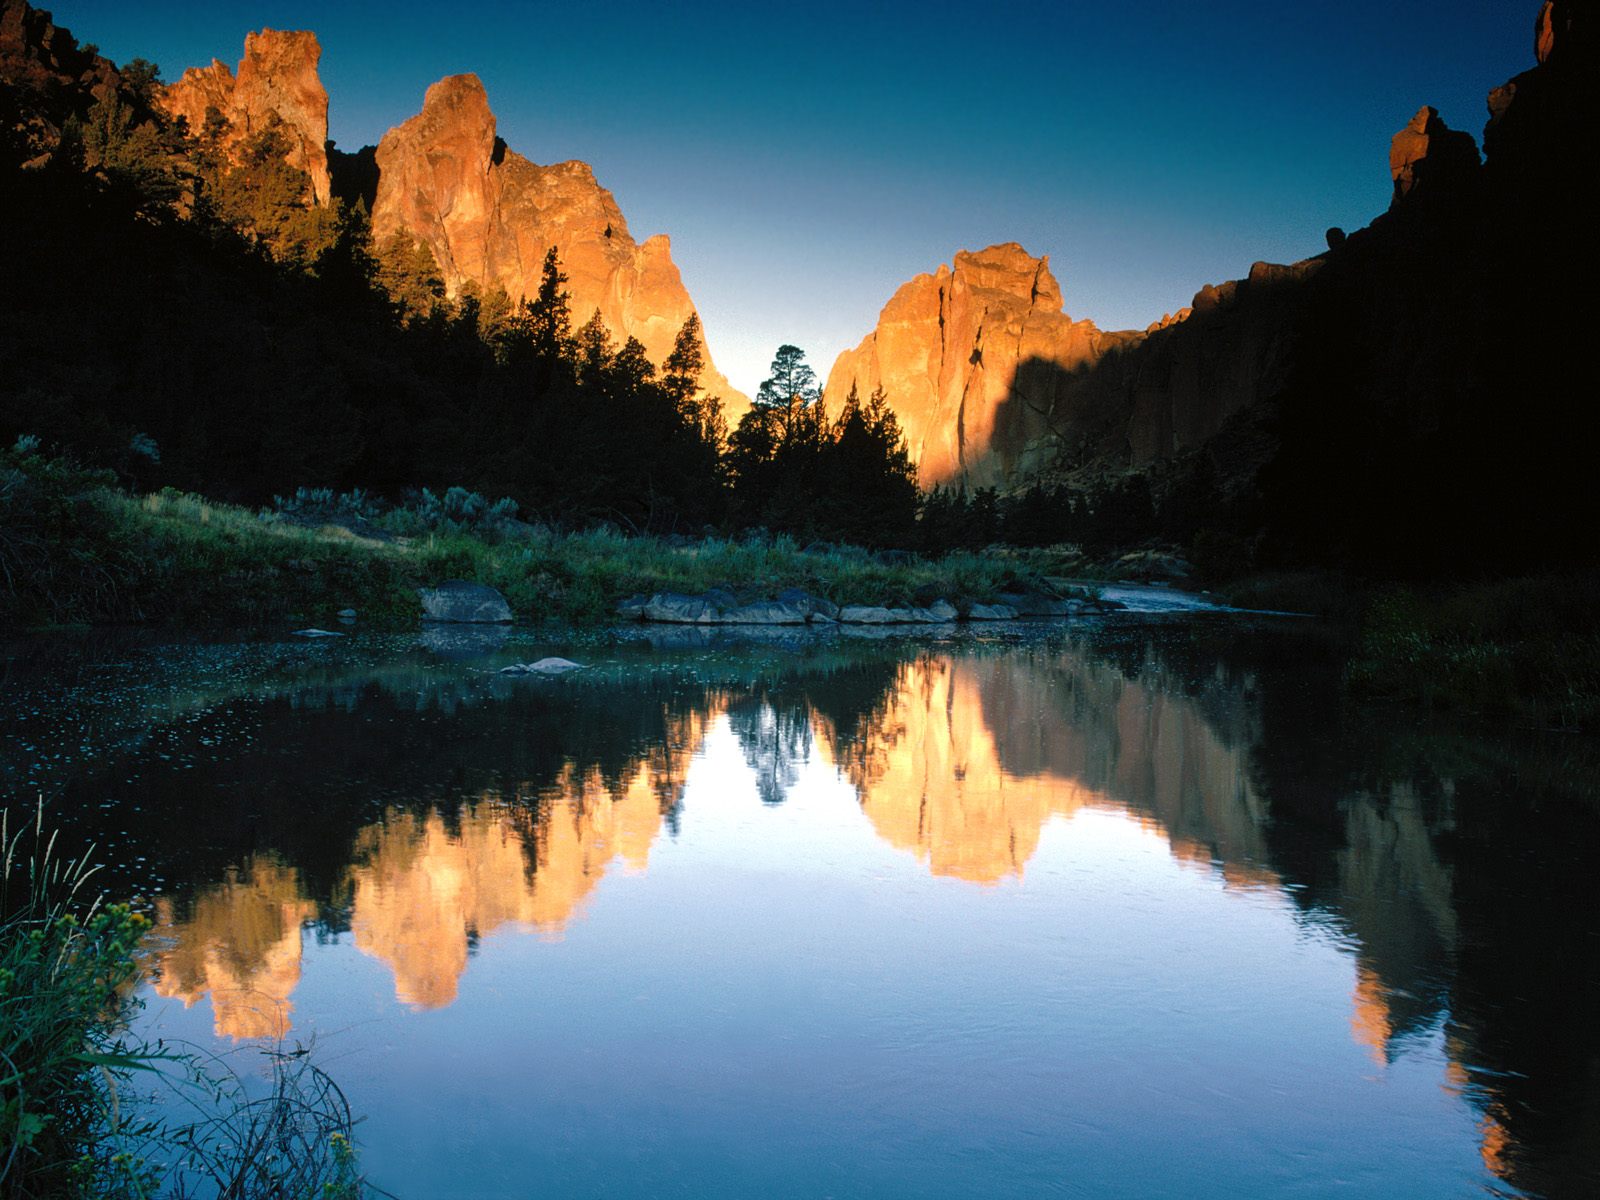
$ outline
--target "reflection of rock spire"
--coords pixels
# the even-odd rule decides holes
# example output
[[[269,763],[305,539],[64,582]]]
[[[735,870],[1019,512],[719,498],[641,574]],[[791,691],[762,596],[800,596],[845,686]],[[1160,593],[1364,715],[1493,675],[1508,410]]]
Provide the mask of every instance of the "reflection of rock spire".
[[[197,894],[186,919],[179,921],[171,899],[158,900],[155,939],[165,946],[157,952],[154,987],[160,996],[181,999],[187,1008],[209,993],[217,1034],[235,1039],[283,1037],[290,1029],[291,995],[301,974],[301,925],[315,916],[315,903],[302,896],[298,872],[265,854],[246,861],[240,869],[230,870],[224,881]]]
[[[862,736],[850,747],[836,748],[842,766],[860,792],[862,808],[881,837],[927,861],[932,873],[988,884],[1020,873],[1036,848],[1043,825],[1052,814],[1073,812],[1091,797],[1073,781],[1044,774],[1018,777],[1003,770],[994,734],[985,726],[976,680],[968,664],[928,658],[907,665],[880,711],[863,724]]]
[[[570,767],[562,782],[562,795],[529,809],[490,801],[464,807],[453,832],[436,810],[423,817],[398,811],[362,832],[357,845],[357,865],[351,868],[353,932],[357,948],[387,963],[395,973],[397,996],[404,1002],[424,1009],[451,1004],[469,956],[469,943],[510,922],[558,933],[581,906],[613,860],[620,857],[633,869],[643,869],[663,815],[650,767],[640,765],[628,786],[609,791],[597,770],[580,775]]]
[[[1245,741],[1224,738],[1199,703],[1152,671],[1137,679],[1071,654],[1045,660],[922,657],[904,666],[895,687],[847,744],[834,744],[825,727],[819,733],[860,793],[862,806],[881,837],[926,859],[932,872],[984,883],[1022,874],[1048,820],[1090,804],[1122,810],[1166,836],[1175,859],[1218,867],[1229,886],[1277,886],[1277,876],[1264,866],[1264,805],[1249,780]]]

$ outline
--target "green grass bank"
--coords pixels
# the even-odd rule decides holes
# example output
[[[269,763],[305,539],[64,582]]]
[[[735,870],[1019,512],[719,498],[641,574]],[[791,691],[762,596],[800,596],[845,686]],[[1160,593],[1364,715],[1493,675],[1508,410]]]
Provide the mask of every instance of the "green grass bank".
[[[502,591],[519,620],[587,625],[612,620],[619,600],[636,593],[702,592],[714,586],[761,597],[795,586],[839,604],[925,604],[936,598],[990,600],[1000,591],[1049,589],[1021,558],[963,552],[932,559],[839,546],[803,547],[788,537],[669,539],[608,531],[562,532],[508,520],[483,533],[447,528],[401,535],[363,521],[329,524],[283,519],[170,491],[139,498],[117,491],[109,477],[24,449],[0,452],[0,625],[21,628],[128,622],[188,627],[326,623],[341,609],[354,607],[365,625],[402,628],[421,618],[416,589],[456,578],[485,583]]]

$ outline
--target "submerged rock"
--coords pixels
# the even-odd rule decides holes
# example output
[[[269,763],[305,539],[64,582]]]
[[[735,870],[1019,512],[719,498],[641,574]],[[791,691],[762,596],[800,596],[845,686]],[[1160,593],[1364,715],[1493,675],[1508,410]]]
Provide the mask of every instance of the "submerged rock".
[[[1006,604],[972,604],[968,610],[967,619],[974,621],[995,621],[1015,619],[1018,615],[1017,610]]]
[[[584,665],[559,657],[547,657],[531,663],[511,664],[501,669],[499,674],[518,675],[533,674],[551,676],[561,675],[575,671],[585,669]]]
[[[432,588],[418,589],[426,621],[478,624],[508,623],[513,619],[511,610],[503,595],[491,586],[467,581],[451,580]]]

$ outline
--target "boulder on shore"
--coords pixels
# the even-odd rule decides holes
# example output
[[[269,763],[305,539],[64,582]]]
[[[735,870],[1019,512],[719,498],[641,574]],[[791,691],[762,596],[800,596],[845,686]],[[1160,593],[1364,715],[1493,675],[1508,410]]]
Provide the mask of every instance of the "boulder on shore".
[[[437,622],[477,624],[508,623],[513,617],[509,604],[499,591],[485,584],[451,579],[435,587],[418,589],[423,609],[423,620]]]

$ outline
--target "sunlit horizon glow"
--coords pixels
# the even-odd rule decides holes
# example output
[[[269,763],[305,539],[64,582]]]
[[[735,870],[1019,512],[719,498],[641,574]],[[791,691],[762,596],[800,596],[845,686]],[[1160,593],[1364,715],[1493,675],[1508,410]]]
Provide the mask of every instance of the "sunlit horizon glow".
[[[145,56],[173,80],[188,66],[238,61],[246,32],[264,27],[313,29],[321,42],[333,140],[346,151],[371,143],[419,109],[427,85],[463,70],[482,76],[504,140],[537,163],[584,159],[616,197],[636,238],[666,232],[718,364],[736,386],[753,393],[780,342],[802,346],[819,375],[870,331],[897,286],[966,250],[1011,240],[1050,258],[1071,314],[1109,328],[1139,328],[1183,306],[1202,285],[1244,275],[1253,260],[1290,261],[1320,252],[1326,227],[1359,228],[1388,205],[1387,141],[1424,102],[1436,105],[1450,126],[1481,135],[1486,91],[1528,65],[1535,3],[1465,0],[1443,21],[1435,4],[1320,1],[1268,10],[1236,0],[1203,7],[1160,1],[1133,10],[1036,3],[1001,4],[981,22],[909,4],[666,8],[625,1],[600,20],[581,7],[495,3],[459,7],[226,0],[208,5],[55,0],[55,20],[118,61]]]

